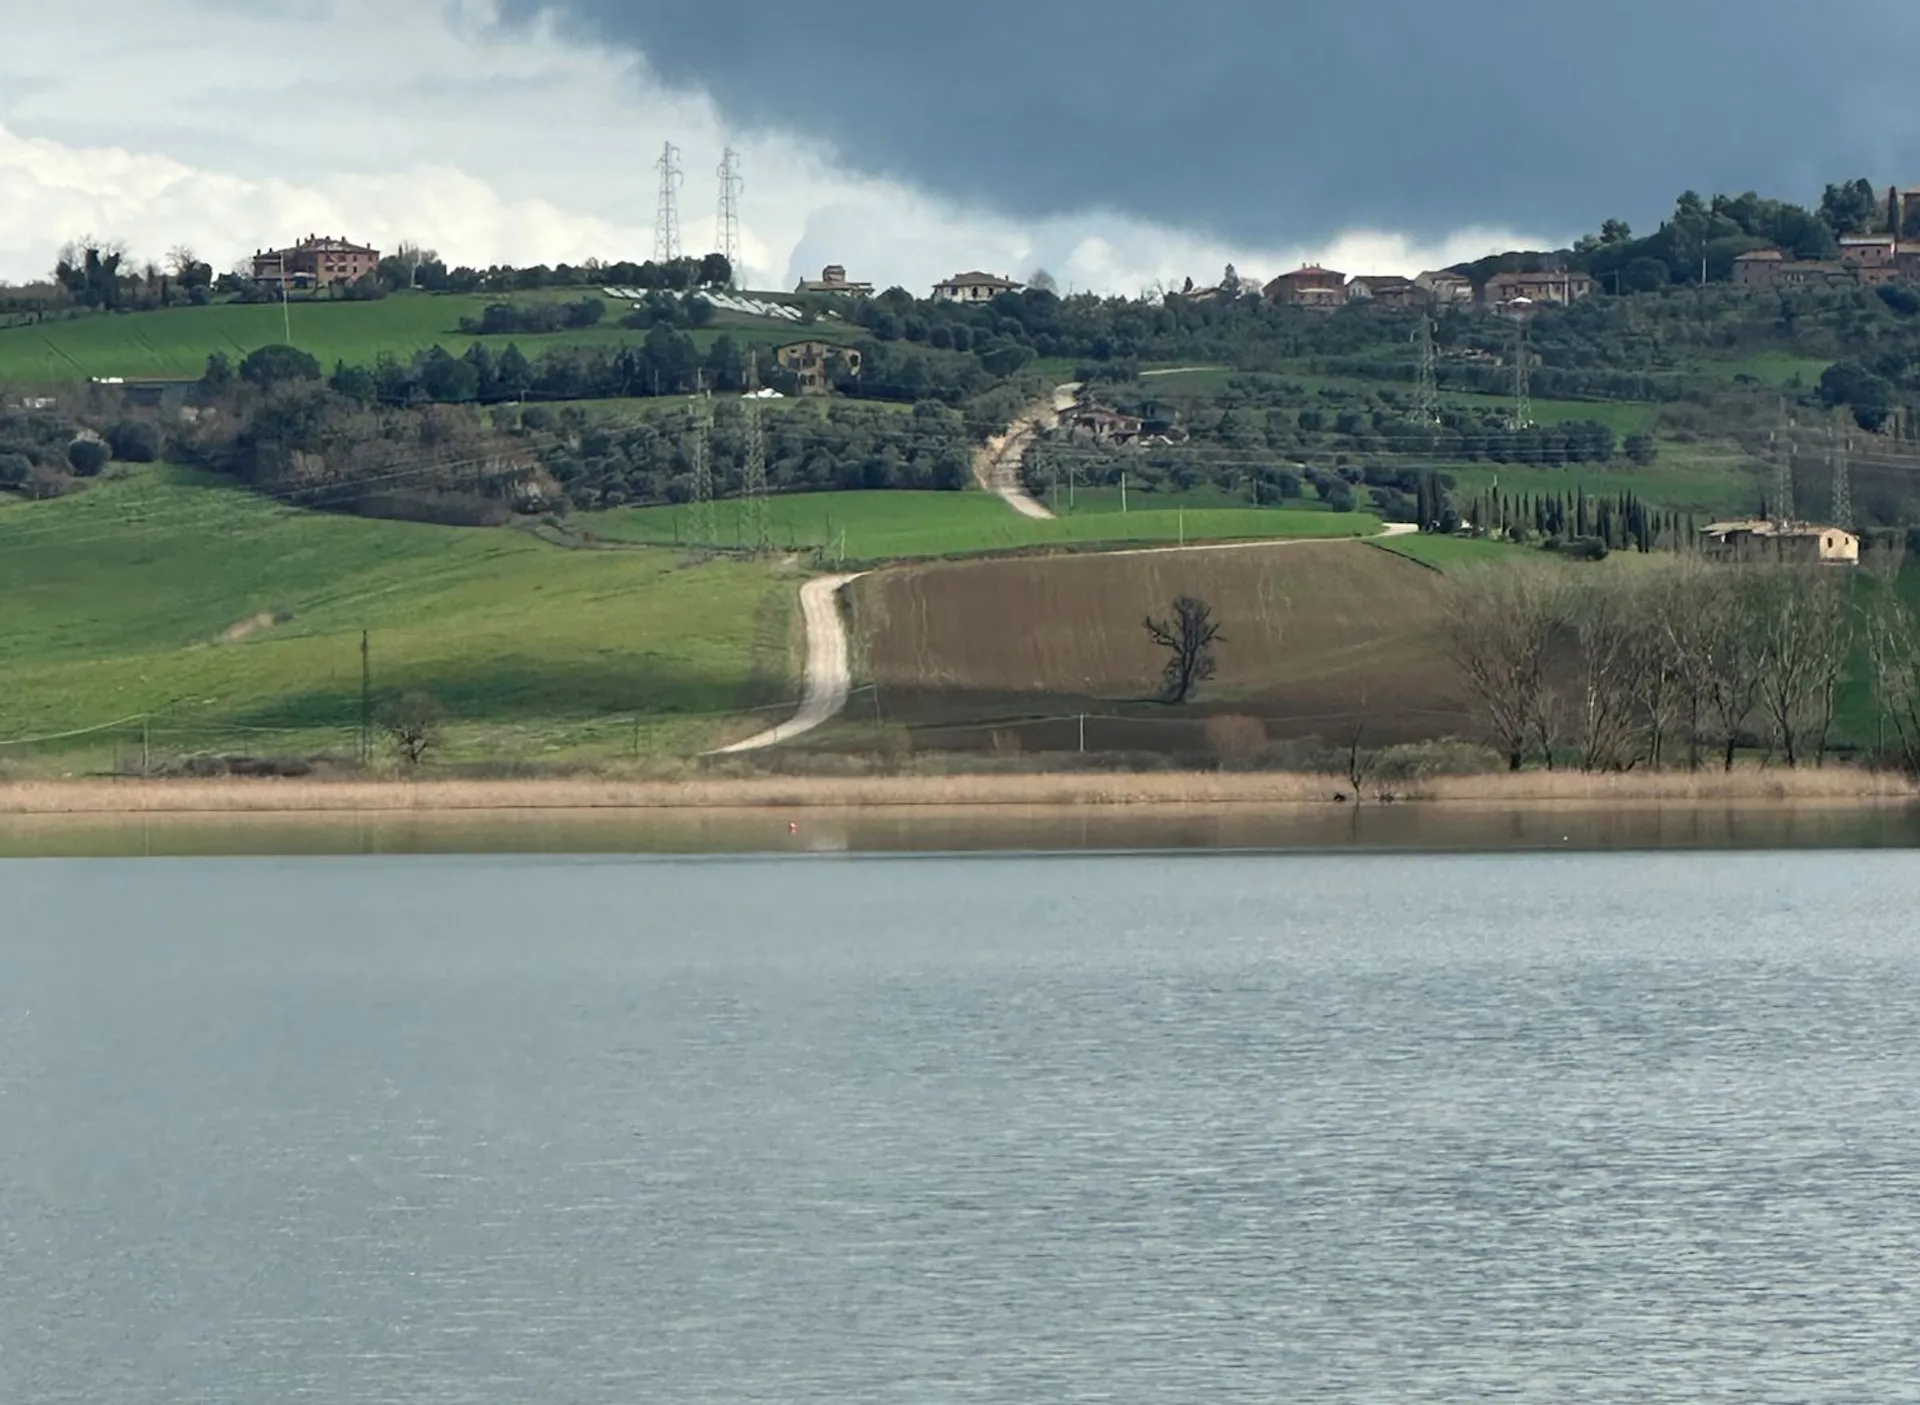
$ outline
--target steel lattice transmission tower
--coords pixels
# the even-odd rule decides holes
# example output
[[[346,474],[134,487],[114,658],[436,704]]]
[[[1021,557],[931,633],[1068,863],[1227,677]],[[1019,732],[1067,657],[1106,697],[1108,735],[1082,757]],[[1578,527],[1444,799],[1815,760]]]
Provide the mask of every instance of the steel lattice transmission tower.
[[[1790,423],[1788,431],[1785,453],[1775,453],[1775,479],[1773,491],[1772,516],[1776,523],[1784,526],[1794,521],[1794,471],[1797,454],[1797,441]]]
[[[1432,319],[1423,311],[1415,337],[1419,358],[1414,417],[1423,424],[1437,427],[1441,422],[1437,385],[1437,357]]]
[[[656,163],[659,179],[654,258],[654,263],[664,265],[678,257],[680,252],[680,236],[677,203],[678,190],[682,180],[679,149],[670,141],[664,144],[662,154]]]
[[[1513,429],[1519,431],[1533,426],[1530,383],[1531,363],[1529,307],[1521,306],[1515,308],[1514,398]]]
[[[751,399],[746,406],[747,451],[743,489],[746,507],[746,538],[752,550],[764,554],[771,550],[772,542],[766,463],[765,435],[760,401]]]
[[[710,437],[711,433],[710,401],[706,395],[697,393],[690,400],[690,450],[692,474],[692,518],[690,530],[694,546],[709,547],[714,544],[716,535]]]
[[[728,146],[717,172],[720,182],[717,227],[718,251],[727,259],[730,270],[730,285],[737,288],[741,285],[741,241],[739,204],[744,183],[740,171],[740,158],[735,150]]]

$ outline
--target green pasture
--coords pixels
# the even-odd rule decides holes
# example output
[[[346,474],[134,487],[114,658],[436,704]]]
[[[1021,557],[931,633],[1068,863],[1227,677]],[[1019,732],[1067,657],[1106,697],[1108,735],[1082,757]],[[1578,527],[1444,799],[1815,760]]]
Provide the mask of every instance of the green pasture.
[[[694,564],[669,551],[569,552],[508,529],[457,529],[298,511],[184,471],[160,468],[52,502],[0,505],[0,742],[75,732],[147,714],[163,745],[177,751],[350,752],[360,708],[362,630],[369,631],[375,696],[382,701],[410,688],[432,693],[448,713],[448,755],[536,760],[623,755],[641,749],[688,752],[721,735],[728,715],[790,701],[796,690],[790,626],[796,582],[759,563],[721,558]],[[73,748],[98,763],[102,744],[129,745],[138,727],[125,727],[40,746],[0,745],[0,763]]]
[[[258,347],[289,340],[330,368],[336,360],[369,365],[385,354],[404,359],[437,344],[458,355],[478,339],[499,351],[512,342],[529,355],[556,346],[602,346],[641,341],[646,333],[618,326],[628,304],[607,299],[606,319],[593,329],[476,338],[459,331],[461,317],[479,317],[489,304],[503,301],[572,300],[599,295],[591,289],[519,294],[397,294],[377,301],[297,300],[287,304],[227,304],[121,314],[99,314],[0,328],[0,381],[40,384],[90,377],[197,378],[211,353],[223,352],[236,361]],[[805,327],[718,313],[710,325],[691,334],[702,351],[724,333],[743,345],[771,347],[807,337],[845,341],[857,330],[835,321]]]
[[[1468,497],[1497,488],[1502,494],[1548,495],[1569,494],[1584,490],[1589,496],[1630,493],[1655,508],[1694,514],[1702,519],[1757,511],[1763,466],[1732,449],[1662,443],[1658,462],[1642,468],[1621,457],[1608,465],[1572,464],[1562,467],[1480,464],[1442,467],[1455,481],[1455,497]]]
[[[823,549],[860,563],[1042,548],[1272,538],[1332,538],[1369,535],[1379,530],[1379,519],[1367,513],[1334,514],[1322,508],[1199,507],[1191,510],[1159,501],[1144,510],[1108,508],[1097,506],[1049,521],[1023,518],[994,496],[981,492],[858,491],[790,495],[769,502],[769,522],[774,545],[789,550]],[[700,535],[690,505],[617,509],[577,519],[571,526],[608,541],[688,545]],[[749,545],[750,524],[743,503],[733,499],[715,504],[715,546]]]

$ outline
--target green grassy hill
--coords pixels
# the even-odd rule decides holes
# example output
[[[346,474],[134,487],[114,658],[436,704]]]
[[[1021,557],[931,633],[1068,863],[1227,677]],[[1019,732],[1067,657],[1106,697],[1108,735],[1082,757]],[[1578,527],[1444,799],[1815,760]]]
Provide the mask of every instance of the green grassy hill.
[[[1315,506],[1290,509],[1218,506],[1219,496],[1195,494],[1196,505],[1136,494],[1130,510],[1122,514],[1115,496],[1084,494],[1075,514],[1050,521],[1022,518],[997,498],[979,491],[950,493],[889,490],[800,494],[773,499],[769,514],[773,543],[784,548],[830,548],[843,541],[845,560],[861,563],[1016,551],[1034,548],[1216,541],[1271,538],[1331,538],[1367,536],[1380,530],[1379,518],[1365,513],[1336,514]],[[673,544],[693,542],[696,535],[689,506],[618,509],[579,518],[572,526],[606,540]],[[733,500],[715,505],[715,528],[720,546],[744,545],[748,526],[742,504]]]
[[[360,705],[360,631],[369,631],[377,697],[419,688],[446,707],[449,756],[537,760],[620,757],[632,751],[638,713],[641,749],[688,753],[729,731],[728,716],[791,699],[797,686],[790,625],[797,582],[762,564],[724,559],[693,565],[669,551],[566,551],[509,530],[466,530],[301,512],[179,470],[162,469],[107,483],[54,503],[0,505],[0,744],[53,734],[85,733],[46,745],[0,745],[0,762],[65,755],[73,766],[104,766],[138,740],[139,724],[105,725],[151,713],[156,746],[165,752],[351,753]]]
[[[519,294],[398,294],[373,302],[317,300],[277,304],[229,304],[122,314],[99,314],[0,328],[0,381],[41,384],[87,377],[186,378],[200,375],[211,352],[224,352],[237,360],[260,346],[286,342],[290,323],[292,342],[330,367],[336,360],[369,365],[385,354],[403,359],[437,344],[458,355],[477,339],[458,330],[462,317],[479,317],[487,305],[501,301],[572,300],[594,295],[589,289]],[[826,322],[807,328],[718,313],[709,326],[692,333],[702,351],[723,333],[744,345],[773,346],[810,336],[839,341],[851,335],[845,324]],[[592,329],[486,338],[498,350],[513,342],[529,355],[552,346],[607,345],[640,340],[645,334],[618,326],[627,304],[608,299],[606,321]]]

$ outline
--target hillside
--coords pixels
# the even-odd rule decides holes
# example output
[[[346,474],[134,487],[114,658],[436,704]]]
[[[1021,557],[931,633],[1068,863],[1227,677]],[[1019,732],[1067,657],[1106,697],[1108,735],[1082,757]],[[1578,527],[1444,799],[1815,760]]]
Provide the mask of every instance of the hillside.
[[[0,763],[56,759],[75,767],[109,767],[137,752],[143,714],[159,753],[352,754],[360,709],[360,631],[369,630],[376,703],[411,689],[430,692],[447,710],[449,759],[620,760],[638,749],[684,755],[720,738],[743,709],[780,705],[793,696],[796,671],[790,623],[797,582],[768,565],[722,559],[692,565],[670,551],[566,552],[521,533],[383,522],[301,511],[180,471],[160,468],[51,503],[0,505],[0,680]],[[46,745],[18,745],[33,736],[61,736]]]
[[[511,342],[529,356],[556,346],[607,347],[639,342],[646,333],[618,325],[629,304],[606,298],[606,318],[595,327],[554,332],[475,337],[459,330],[462,318],[478,319],[491,304],[569,301],[596,294],[574,290],[503,295],[398,293],[376,301],[295,300],[284,311],[279,303],[233,303],[114,314],[97,313],[0,327],[0,381],[42,385],[88,377],[193,378],[201,375],[210,353],[221,352],[237,361],[259,346],[286,343],[290,324],[292,343],[330,368],[337,361],[370,366],[384,356],[405,360],[438,344],[457,356],[479,340],[498,351]],[[829,321],[804,328],[718,312],[707,325],[691,333],[702,352],[724,333],[743,346],[775,346],[807,335],[840,341],[851,335],[845,326]]]

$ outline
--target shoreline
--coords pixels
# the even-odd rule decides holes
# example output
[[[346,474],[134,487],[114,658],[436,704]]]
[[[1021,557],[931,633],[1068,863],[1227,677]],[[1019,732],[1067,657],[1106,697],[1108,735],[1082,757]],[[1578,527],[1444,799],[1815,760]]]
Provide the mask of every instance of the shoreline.
[[[214,816],[507,815],[519,813],[648,813],[749,810],[868,810],[904,813],[935,810],[1125,810],[1352,809],[1351,787],[1344,778],[1323,775],[1201,772],[1127,773],[1080,772],[1052,774],[701,777],[682,781],[577,777],[507,780],[250,778],[17,780],[0,783],[0,816]],[[1881,807],[1920,802],[1920,788],[1904,776],[1839,767],[1814,770],[1592,775],[1564,772],[1441,777],[1369,787],[1360,807],[1481,808],[1735,807],[1744,809]]]

